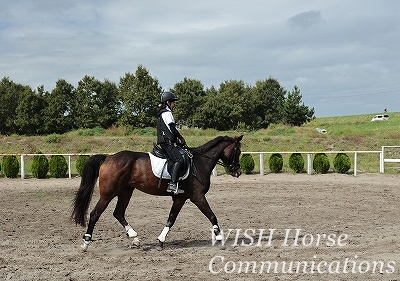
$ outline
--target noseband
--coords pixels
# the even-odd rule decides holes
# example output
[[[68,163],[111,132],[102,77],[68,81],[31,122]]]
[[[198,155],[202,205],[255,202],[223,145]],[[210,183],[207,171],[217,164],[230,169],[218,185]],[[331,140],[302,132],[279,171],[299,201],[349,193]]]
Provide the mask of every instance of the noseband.
[[[236,159],[237,150],[238,150],[236,145],[233,149],[233,153],[231,155],[231,164],[227,165],[224,163],[220,161],[217,162],[217,164],[221,164],[220,165],[227,168],[229,172],[233,173],[237,171],[240,167],[240,163],[235,161]]]

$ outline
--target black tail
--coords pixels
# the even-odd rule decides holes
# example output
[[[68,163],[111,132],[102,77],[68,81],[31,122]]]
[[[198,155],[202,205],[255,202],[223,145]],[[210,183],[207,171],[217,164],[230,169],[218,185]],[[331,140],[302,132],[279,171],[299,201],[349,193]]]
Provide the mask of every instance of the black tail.
[[[75,195],[73,211],[71,217],[74,222],[82,226],[86,226],[86,213],[90,203],[93,192],[99,173],[100,166],[107,156],[103,154],[98,154],[92,156],[87,160],[83,169],[81,181],[79,189]]]

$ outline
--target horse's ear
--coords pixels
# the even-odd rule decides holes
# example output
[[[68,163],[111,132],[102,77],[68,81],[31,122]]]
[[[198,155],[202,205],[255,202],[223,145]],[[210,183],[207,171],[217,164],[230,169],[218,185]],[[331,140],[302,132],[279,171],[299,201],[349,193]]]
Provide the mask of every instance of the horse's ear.
[[[238,142],[239,141],[240,142],[242,140],[243,136],[242,134],[241,136],[240,136],[236,138]]]

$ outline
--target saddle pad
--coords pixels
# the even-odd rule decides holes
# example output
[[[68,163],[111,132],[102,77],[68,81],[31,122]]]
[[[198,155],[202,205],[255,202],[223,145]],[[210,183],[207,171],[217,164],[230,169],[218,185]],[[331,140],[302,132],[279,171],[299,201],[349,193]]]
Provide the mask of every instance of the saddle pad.
[[[171,177],[167,169],[166,159],[164,159],[157,157],[151,153],[149,151],[149,155],[151,162],[151,166],[153,174],[158,178],[167,179],[171,179]],[[183,180],[187,178],[189,174],[190,168],[191,167],[189,167],[183,176],[179,178],[179,180]],[[164,171],[163,169],[164,166]]]

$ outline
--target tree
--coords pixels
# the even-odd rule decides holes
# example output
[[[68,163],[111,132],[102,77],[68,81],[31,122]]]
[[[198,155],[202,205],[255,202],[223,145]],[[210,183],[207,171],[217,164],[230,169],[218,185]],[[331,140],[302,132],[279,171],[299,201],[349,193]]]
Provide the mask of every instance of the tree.
[[[119,122],[119,124],[126,126],[130,126],[138,128],[150,127],[154,127],[156,123],[156,118],[158,105],[160,102],[160,98],[161,88],[157,79],[152,77],[147,69],[140,65],[139,65],[135,73],[136,74],[126,73],[124,77],[120,78],[119,89],[119,93],[122,104],[121,109],[121,116]]]
[[[8,77],[4,77],[0,83],[0,134],[5,135],[9,134],[18,133],[17,127],[15,123],[16,111],[21,93],[25,91],[30,90],[30,87],[21,85],[11,81]]]
[[[43,126],[47,134],[55,133],[60,134],[67,132],[74,128],[73,118],[72,113],[72,109],[75,96],[75,90],[73,86],[64,79],[59,79],[56,83],[55,88],[49,94],[45,96],[46,103],[46,107],[43,113],[44,122]]]
[[[101,91],[101,82],[93,77],[85,75],[83,79],[78,82],[78,86],[76,90],[75,99],[73,103],[72,111],[75,125],[78,128],[93,128],[99,125],[98,119],[99,113],[99,109],[96,103],[96,98],[97,94]]]
[[[45,102],[43,96],[30,90],[31,89],[27,89],[21,93],[21,97],[15,112],[16,114],[15,120],[15,124],[18,128],[18,134],[39,135],[43,132],[43,128],[42,124],[43,122],[42,113],[45,107]],[[43,88],[38,88],[39,92],[43,94]]]
[[[199,126],[204,129],[209,128],[213,128],[217,130],[225,130],[236,129],[243,121],[243,116],[246,110],[246,99],[247,97],[246,92],[250,90],[244,83],[243,81],[231,80],[220,84],[220,87],[217,92],[214,88],[207,90],[207,100],[197,118]]]
[[[288,94],[284,104],[284,123],[296,126],[300,126],[305,123],[315,118],[314,115],[314,108],[310,108],[306,106],[302,102],[302,96],[298,87],[294,85],[294,89],[290,92]]]
[[[251,95],[251,111],[253,115],[248,121],[249,125],[254,129],[266,128],[272,123],[278,123],[282,121],[283,115],[283,106],[285,98],[286,91],[282,88],[277,80],[271,77],[263,81],[261,80],[256,81],[256,85],[252,88]]]
[[[72,111],[75,124],[78,128],[91,128],[98,127],[107,128],[117,122],[118,102],[118,91],[117,86],[113,83],[108,81],[102,82],[90,76],[85,76],[78,84],[73,105]]]
[[[178,103],[179,105],[174,108],[174,115],[179,122],[177,122],[181,125],[185,125],[191,127],[196,127],[195,117],[196,113],[200,110],[205,101],[205,92],[203,84],[199,80],[191,79],[185,77],[184,80],[175,84],[172,90],[173,93],[179,98]]]
[[[100,113],[98,119],[100,127],[104,128],[108,128],[117,123],[119,115],[120,109],[120,103],[118,97],[118,88],[116,84],[108,80],[106,80],[102,83],[102,87],[99,93],[98,93],[96,101],[99,108]]]

